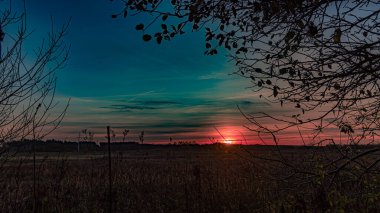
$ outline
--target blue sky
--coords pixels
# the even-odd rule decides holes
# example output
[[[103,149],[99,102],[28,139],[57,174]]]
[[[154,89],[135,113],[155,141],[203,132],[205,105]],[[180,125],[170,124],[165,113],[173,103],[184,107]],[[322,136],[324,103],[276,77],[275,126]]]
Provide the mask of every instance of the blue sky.
[[[251,90],[250,79],[244,79],[230,74],[236,70],[234,63],[230,63],[226,52],[222,49],[218,50],[219,54],[215,56],[204,56],[205,46],[204,38],[205,33],[202,29],[198,32],[189,32],[172,40],[158,45],[154,41],[145,43],[142,39],[143,33],[135,30],[135,26],[140,23],[149,23],[153,18],[148,13],[124,18],[111,19],[112,15],[123,10],[122,1],[96,0],[57,0],[53,1],[39,0],[26,0],[27,26],[31,34],[25,43],[26,61],[33,60],[33,49],[40,47],[43,40],[52,29],[57,29],[71,21],[64,42],[70,46],[70,55],[65,67],[57,72],[56,100],[60,102],[57,112],[64,107],[66,102],[71,99],[67,113],[59,129],[45,139],[78,140],[78,133],[85,128],[95,133],[95,140],[104,141],[106,125],[110,125],[117,135],[117,140],[121,140],[124,128],[130,130],[127,140],[136,141],[140,133],[144,130],[147,143],[168,142],[170,137],[175,141],[195,141],[202,143],[223,139],[216,129],[220,130],[224,137],[239,141],[243,139],[242,134],[251,143],[260,143],[258,136],[242,126],[250,124],[237,109],[237,104],[245,113],[256,112],[268,112],[275,116],[284,117],[299,113],[291,106],[283,106],[266,103]],[[288,129],[284,134],[285,142],[300,144],[299,129]],[[13,0],[11,5],[15,12],[23,12],[23,0]],[[6,34],[3,44],[9,44],[10,36],[16,29],[9,27],[4,30]],[[273,127],[281,125],[273,120],[263,119],[263,123]],[[158,24],[144,33],[154,34]],[[335,129],[331,128],[325,131],[326,137]],[[1,6],[8,5],[9,1],[0,1]],[[306,134],[309,130],[306,126],[302,133]],[[271,96],[268,92],[264,97]],[[173,23],[170,17],[167,21]]]
[[[220,138],[214,127],[224,131],[226,135],[236,135],[238,131],[243,132],[249,139],[252,134],[241,126],[247,122],[238,111],[236,104],[248,111],[259,111],[269,106],[257,99],[248,87],[250,81],[231,75],[235,68],[229,61],[222,49],[217,56],[204,56],[204,32],[188,33],[169,42],[163,42],[160,46],[153,42],[144,42],[141,38],[142,34],[134,29],[135,25],[152,19],[147,15],[126,18],[112,19],[111,15],[118,12],[123,8],[120,2],[83,0],[79,1],[69,0],[49,1],[35,0],[26,2],[28,27],[33,33],[27,45],[28,50],[37,47],[43,37],[51,30],[52,22],[56,29],[71,20],[65,42],[71,45],[70,57],[65,67],[57,73],[57,99],[63,104],[70,97],[72,102],[60,129],[49,136],[61,139],[74,140],[81,129],[89,129],[96,133],[95,138],[103,139],[105,125],[111,125],[120,138],[123,129],[130,129],[130,140],[136,140],[139,133],[145,131],[147,142],[165,142],[171,137],[175,140],[185,140],[203,142],[209,142],[212,137]]]

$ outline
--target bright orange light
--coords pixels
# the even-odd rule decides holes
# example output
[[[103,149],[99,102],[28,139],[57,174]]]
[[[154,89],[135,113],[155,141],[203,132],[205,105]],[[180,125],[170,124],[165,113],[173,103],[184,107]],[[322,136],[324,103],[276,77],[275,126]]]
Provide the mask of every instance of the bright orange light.
[[[241,144],[242,142],[241,137],[242,139],[242,134],[239,128],[234,126],[226,126],[225,127],[215,128],[215,130],[217,131],[213,132],[214,137],[220,139],[216,141],[226,145],[234,145]]]
[[[232,144],[233,143],[232,140],[228,139],[225,139],[224,142],[226,144]]]

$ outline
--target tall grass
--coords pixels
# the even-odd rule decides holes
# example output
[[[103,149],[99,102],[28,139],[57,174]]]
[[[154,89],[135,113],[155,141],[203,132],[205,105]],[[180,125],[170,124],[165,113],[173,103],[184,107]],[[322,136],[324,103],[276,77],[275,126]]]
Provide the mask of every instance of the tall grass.
[[[296,178],[285,181],[280,181],[273,179],[273,173],[287,174],[282,169],[269,162],[265,163],[257,160],[246,160],[249,156],[244,152],[235,147],[212,148],[180,146],[180,147],[153,148],[148,150],[134,150],[122,152],[113,152],[112,163],[112,212],[230,212],[311,211],[318,209],[329,211],[345,210],[350,211],[379,211],[378,195],[374,194],[366,197],[355,195],[363,186],[376,188],[378,182],[372,180],[371,184],[333,186],[330,191],[322,189],[322,184],[315,182],[303,184]],[[36,153],[36,200],[39,212],[109,212],[109,164],[107,152],[93,152],[91,153]],[[33,156],[21,153],[8,161],[3,167],[0,179],[0,212],[32,212],[34,203],[33,196]],[[290,156],[294,162],[301,159],[302,151],[296,150],[292,152],[284,152],[284,156]],[[252,154],[263,157],[270,156],[270,152],[263,150],[252,150]],[[299,160],[299,164],[305,163]]]

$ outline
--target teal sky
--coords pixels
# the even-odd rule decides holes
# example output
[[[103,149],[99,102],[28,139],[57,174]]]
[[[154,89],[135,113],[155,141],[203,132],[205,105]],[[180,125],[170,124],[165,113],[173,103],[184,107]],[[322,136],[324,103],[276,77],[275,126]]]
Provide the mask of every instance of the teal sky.
[[[227,53],[222,51],[216,56],[204,56],[204,32],[188,33],[169,42],[163,42],[160,46],[153,42],[144,42],[141,38],[142,34],[134,29],[134,25],[152,19],[149,15],[112,19],[111,15],[120,11],[122,7],[121,3],[104,0],[97,1],[83,0],[64,0],[51,1],[35,0],[26,2],[28,27],[33,33],[26,48],[36,48],[44,35],[51,30],[52,22],[56,28],[71,20],[65,42],[71,45],[70,57],[65,67],[58,72],[57,90],[56,95],[62,106],[71,97],[71,103],[60,129],[48,137],[70,140],[76,140],[81,129],[88,129],[95,132],[97,140],[104,140],[105,125],[111,125],[120,140],[123,129],[131,130],[127,140],[136,140],[139,133],[144,130],[147,143],[168,142],[170,137],[175,141],[211,142],[210,138],[220,138],[214,127],[221,130],[226,137],[232,137],[237,140],[242,139],[240,131],[252,142],[256,141],[253,135],[242,127],[246,122],[236,107],[238,105],[247,111],[259,111],[269,106],[258,100],[248,87],[249,81],[230,75],[235,69],[232,63],[228,63]]]
[[[149,23],[154,17],[148,14],[141,14],[124,18],[111,19],[111,16],[123,10],[122,1],[96,0],[56,0],[52,1],[40,0],[13,0],[15,1],[0,1],[0,5],[6,7],[12,2],[12,11],[21,13],[26,3],[27,27],[31,34],[25,43],[26,65],[32,62],[35,49],[40,47],[44,39],[52,29],[57,29],[71,21],[64,42],[70,46],[69,59],[63,69],[57,72],[56,100],[60,102],[54,113],[60,113],[70,98],[71,100],[67,113],[59,129],[45,139],[55,139],[77,141],[79,133],[85,129],[95,133],[95,141],[105,141],[106,126],[111,126],[116,135],[116,140],[121,141],[125,129],[129,130],[127,141],[138,141],[138,135],[144,130],[146,143],[162,143],[183,141],[195,141],[199,143],[222,141],[222,137],[217,130],[227,139],[239,143],[245,138],[248,143],[262,143],[257,135],[243,126],[251,125],[238,110],[237,105],[246,113],[257,112],[266,112],[276,117],[286,118],[301,112],[287,104],[282,109],[279,104],[267,104],[252,91],[250,80],[231,75],[236,69],[233,62],[229,62],[228,53],[222,49],[218,50],[219,54],[215,56],[207,56],[203,54],[205,50],[205,33],[202,29],[198,32],[191,32],[187,29],[185,34],[168,42],[164,41],[160,46],[154,42],[143,42],[142,37],[143,33],[134,29],[138,23]],[[301,144],[300,131],[294,127],[281,133],[281,144]],[[12,43],[12,35],[16,28],[7,26],[4,30],[6,34],[2,46]],[[337,137],[334,126],[325,129],[321,137]],[[274,120],[262,119],[264,125],[277,128],[280,124]],[[150,27],[145,33],[154,34],[159,24]],[[302,132],[306,136],[311,130],[306,125]],[[264,139],[268,145],[272,142],[267,134]],[[169,18],[166,22],[177,24]],[[273,93],[265,93],[264,98],[269,96]],[[312,113],[323,113],[323,109]],[[306,138],[312,142],[315,138]]]

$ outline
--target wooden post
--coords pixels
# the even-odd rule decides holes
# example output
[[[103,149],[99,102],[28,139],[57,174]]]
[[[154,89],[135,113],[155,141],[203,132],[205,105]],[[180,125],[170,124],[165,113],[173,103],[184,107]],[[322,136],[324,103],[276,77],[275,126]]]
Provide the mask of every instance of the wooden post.
[[[33,159],[33,212],[37,213],[37,202],[36,185],[36,158],[35,145],[36,141],[34,138],[32,143]]]
[[[112,180],[111,163],[111,143],[110,130],[110,126],[107,126],[107,131],[108,147],[108,156],[109,178],[109,213],[112,213]]]

